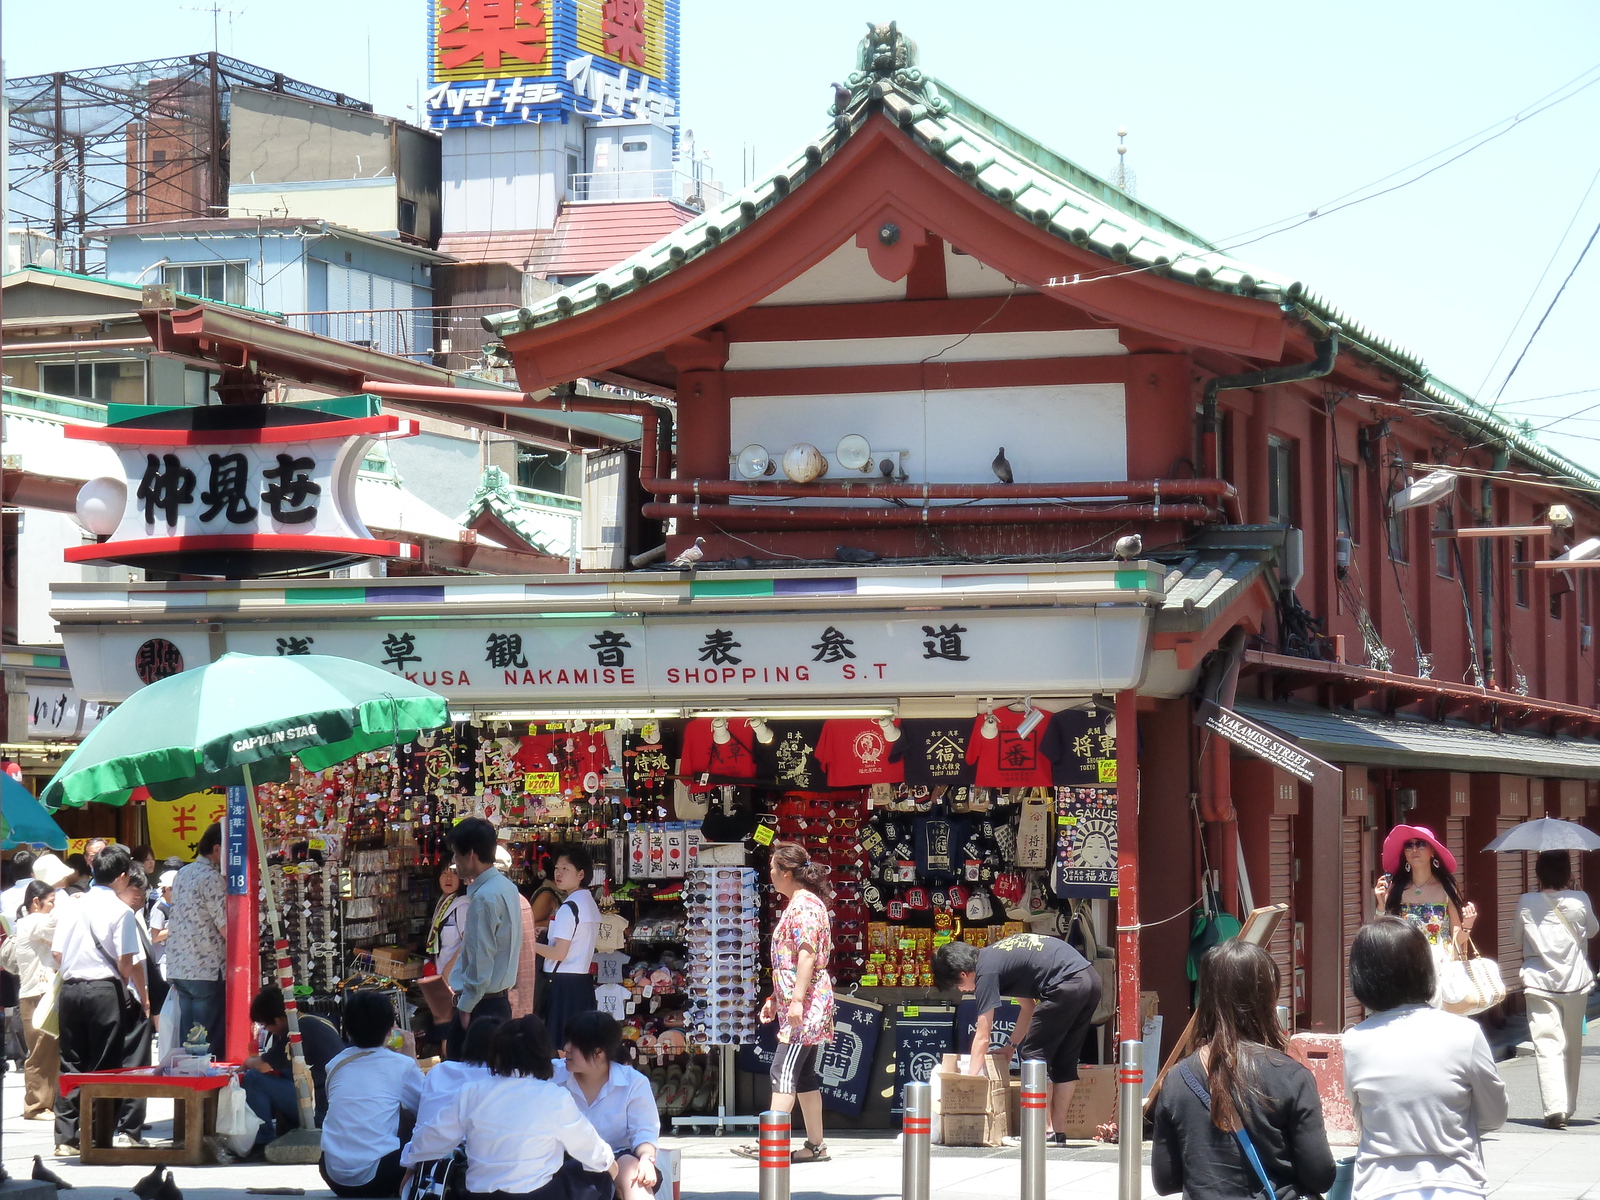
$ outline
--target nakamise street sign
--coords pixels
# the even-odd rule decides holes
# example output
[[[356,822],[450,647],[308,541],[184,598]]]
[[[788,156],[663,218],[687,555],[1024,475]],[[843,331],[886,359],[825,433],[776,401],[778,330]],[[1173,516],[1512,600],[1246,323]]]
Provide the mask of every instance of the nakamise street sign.
[[[660,614],[518,615],[463,619],[429,617],[314,623],[262,615],[259,623],[225,626],[225,645],[202,625],[62,625],[75,681],[86,695],[121,700],[142,685],[136,666],[141,646],[154,636],[167,640],[191,667],[226,650],[257,654],[331,654],[367,662],[435,689],[452,700],[542,704],[648,699],[733,702],[753,698],[769,699],[1090,693],[1136,686],[1143,672],[1149,609],[1130,604],[1028,611],[934,610],[894,615],[844,612],[761,614],[720,613],[691,618]]]
[[[112,406],[106,426],[67,426],[66,437],[109,444],[121,460],[124,477],[92,480],[79,494],[80,519],[107,540],[66,550],[69,562],[115,562],[192,575],[242,577],[331,566],[365,557],[415,557],[415,547],[372,537],[356,512],[355,483],[365,452],[377,435],[414,433],[415,424],[380,412],[368,397],[354,397],[328,411],[299,405],[181,406]]]

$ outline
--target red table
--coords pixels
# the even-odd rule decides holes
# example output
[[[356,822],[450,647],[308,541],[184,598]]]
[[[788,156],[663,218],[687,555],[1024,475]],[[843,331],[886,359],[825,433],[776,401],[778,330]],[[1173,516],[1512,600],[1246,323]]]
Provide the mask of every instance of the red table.
[[[224,1070],[222,1074],[199,1076],[160,1074],[153,1067],[125,1068],[60,1076],[59,1088],[62,1095],[80,1091],[80,1161],[85,1165],[202,1165],[208,1160],[204,1138],[216,1130],[217,1095],[231,1080],[234,1064],[215,1063]],[[120,1148],[111,1145],[115,1134],[115,1102],[124,1099],[155,1099],[174,1099],[173,1136],[170,1147],[143,1146]]]

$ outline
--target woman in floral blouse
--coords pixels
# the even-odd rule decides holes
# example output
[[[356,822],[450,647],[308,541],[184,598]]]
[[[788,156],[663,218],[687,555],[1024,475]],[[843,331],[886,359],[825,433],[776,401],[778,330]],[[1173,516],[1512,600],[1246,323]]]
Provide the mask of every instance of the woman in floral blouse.
[[[1426,936],[1435,960],[1436,973],[1454,958],[1466,957],[1469,936],[1477,916],[1475,905],[1464,902],[1453,873],[1458,865],[1454,855],[1427,826],[1401,824],[1390,831],[1383,845],[1382,859],[1385,873],[1374,888],[1379,913],[1402,917],[1418,928]],[[1433,1003],[1436,1007],[1440,1001],[1436,991]]]
[[[791,1153],[793,1163],[828,1161],[822,1125],[822,1099],[815,1067],[820,1048],[834,1037],[835,997],[827,966],[833,952],[829,909],[832,891],[826,866],[811,860],[803,847],[786,842],[775,845],[770,858],[770,883],[788,902],[772,937],[772,993],[762,1008],[761,1021],[778,1021],[778,1043],[770,1072],[773,1111],[791,1112],[798,1099],[807,1135],[803,1147]],[[756,1158],[753,1146],[739,1151]]]

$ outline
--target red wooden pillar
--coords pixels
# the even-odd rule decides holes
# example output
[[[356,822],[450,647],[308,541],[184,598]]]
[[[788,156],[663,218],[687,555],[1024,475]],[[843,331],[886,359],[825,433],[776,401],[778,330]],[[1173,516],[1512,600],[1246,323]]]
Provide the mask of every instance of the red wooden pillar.
[[[1143,1035],[1140,1009],[1139,920],[1138,889],[1139,871],[1138,840],[1138,722],[1136,690],[1130,689],[1119,692],[1116,699],[1116,727],[1118,831],[1117,961],[1118,969],[1118,1041],[1139,1040]]]
[[[247,814],[241,820],[231,804],[224,820],[224,870],[241,855],[245,868],[245,893],[227,895],[227,949],[223,1057],[227,1062],[240,1063],[256,1052],[251,1039],[250,1002],[259,986],[259,931],[258,888],[259,868]]]

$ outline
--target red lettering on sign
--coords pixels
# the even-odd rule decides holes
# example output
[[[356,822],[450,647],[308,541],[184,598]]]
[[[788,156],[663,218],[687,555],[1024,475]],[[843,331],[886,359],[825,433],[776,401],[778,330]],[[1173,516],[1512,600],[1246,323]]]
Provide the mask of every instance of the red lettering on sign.
[[[485,74],[491,78],[501,72],[502,56],[510,56],[532,64],[545,61],[547,34],[542,0],[442,0],[437,39],[441,66],[455,69],[481,58]]]
[[[606,53],[617,58],[620,63],[632,63],[640,67],[645,66],[645,0],[605,0],[602,10],[602,31],[607,44]]]

